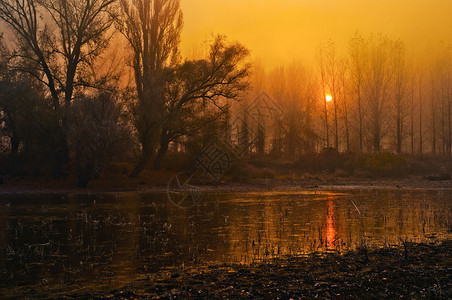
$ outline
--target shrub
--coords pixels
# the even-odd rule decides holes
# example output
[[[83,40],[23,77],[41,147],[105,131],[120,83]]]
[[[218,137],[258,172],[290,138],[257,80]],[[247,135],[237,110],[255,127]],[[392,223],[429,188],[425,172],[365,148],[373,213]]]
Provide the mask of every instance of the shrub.
[[[362,154],[357,157],[355,164],[355,168],[362,171],[366,171],[373,175],[377,176],[400,175],[404,172],[405,160],[403,156],[395,154],[388,152],[379,152],[377,153]]]
[[[75,152],[76,164],[76,174],[78,178],[78,185],[85,188],[90,180],[97,177],[103,168],[114,159],[118,158],[125,153],[131,140],[128,128],[121,120],[121,111],[114,96],[110,94],[100,94],[92,97],[81,96],[71,107],[68,116],[68,136],[71,148]]]
[[[332,148],[325,148],[322,152],[318,153],[312,153],[302,156],[295,164],[296,167],[301,169],[305,171],[317,173],[322,172],[334,172],[338,169],[344,169],[345,163],[344,154],[339,153],[336,149]]]
[[[355,154],[353,153],[340,153],[336,150],[332,148],[325,148],[322,152],[309,154],[303,156],[293,165],[297,168],[307,172],[318,173],[335,173],[345,177],[348,174],[366,174],[366,176],[377,176],[400,175],[406,171],[405,157],[388,152],[370,153]]]

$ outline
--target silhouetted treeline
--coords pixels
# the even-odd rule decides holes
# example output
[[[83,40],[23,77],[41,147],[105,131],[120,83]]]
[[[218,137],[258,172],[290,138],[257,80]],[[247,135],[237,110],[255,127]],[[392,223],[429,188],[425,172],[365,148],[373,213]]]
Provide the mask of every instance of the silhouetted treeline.
[[[158,169],[171,143],[182,140],[188,145],[207,128],[212,129],[224,113],[228,100],[237,98],[248,86],[249,65],[246,61],[249,51],[238,43],[231,43],[223,36],[214,37],[206,58],[195,60],[183,60],[179,52],[180,37],[183,21],[179,0],[139,0],[135,1],[97,0],[23,0],[5,0],[0,3],[0,17],[8,27],[8,33],[14,38],[1,40],[1,70],[0,109],[3,151],[7,156],[2,163],[3,172],[21,172],[21,167],[41,173],[51,173],[56,177],[61,176],[68,163],[74,161],[80,186],[84,186],[101,171],[106,164],[114,159],[132,159],[139,156],[137,164],[130,176],[136,176],[151,162]],[[120,40],[126,41],[127,50],[117,63],[117,51],[112,50]],[[125,83],[125,72],[134,80],[132,84]]]
[[[51,174],[58,178],[68,172],[76,172],[80,186],[85,186],[113,161],[128,161],[135,164],[130,176],[137,176],[146,167],[160,169],[167,153],[182,153],[187,157],[193,157],[215,140],[240,148],[240,154],[254,154],[297,161],[301,156],[331,148],[341,152],[358,153],[388,151],[397,153],[445,155],[451,156],[451,127],[452,51],[450,46],[438,45],[422,62],[409,58],[403,42],[391,40],[383,35],[353,36],[345,53],[337,53],[333,41],[320,45],[315,66],[310,67],[297,63],[267,71],[258,62],[251,67],[248,50],[242,44],[229,42],[224,36],[213,36],[205,58],[183,59],[179,51],[183,17],[178,0],[2,0],[0,4],[0,18],[7,29],[0,39],[0,120],[1,174]],[[186,159],[181,159],[180,168],[190,164]]]
[[[277,139],[270,138],[276,130],[267,128],[268,153],[279,152],[284,156],[295,159],[299,155],[332,147],[341,152],[374,152],[387,151],[399,154],[421,155],[425,154],[451,156],[451,136],[452,47],[441,43],[421,61],[408,56],[404,42],[391,40],[385,36],[371,34],[367,36],[356,34],[349,42],[347,50],[343,53],[338,53],[332,40],[319,45],[316,60],[316,65],[311,67],[296,63],[266,71],[259,62],[254,65],[254,71],[251,79],[254,90],[247,101],[252,101],[262,92],[266,92],[280,111],[276,131],[282,132]],[[240,104],[239,111],[243,111],[247,105]]]

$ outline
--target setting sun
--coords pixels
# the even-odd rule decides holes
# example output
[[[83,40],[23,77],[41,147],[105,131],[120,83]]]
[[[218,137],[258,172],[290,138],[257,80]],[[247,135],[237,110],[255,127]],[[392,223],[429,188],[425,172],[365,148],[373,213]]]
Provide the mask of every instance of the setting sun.
[[[326,97],[326,101],[329,102],[331,102],[333,98],[332,97],[331,95],[327,95]]]
[[[300,1],[290,0],[286,1],[266,0],[231,0],[227,1],[211,0],[182,0],[181,5],[184,12],[184,29],[181,46],[182,52],[191,56],[194,47],[209,39],[212,33],[222,33],[234,40],[239,40],[252,50],[253,57],[258,58],[269,68],[297,60],[312,62],[316,51],[316,44],[321,40],[335,39],[338,49],[346,51],[349,38],[357,31],[364,33],[373,32],[384,32],[392,38],[399,38],[405,41],[408,47],[418,50],[425,49],[429,41],[444,40],[450,41],[449,28],[451,28],[452,22],[448,15],[452,7],[452,1],[438,0],[395,0],[370,1],[354,0],[306,0]]]

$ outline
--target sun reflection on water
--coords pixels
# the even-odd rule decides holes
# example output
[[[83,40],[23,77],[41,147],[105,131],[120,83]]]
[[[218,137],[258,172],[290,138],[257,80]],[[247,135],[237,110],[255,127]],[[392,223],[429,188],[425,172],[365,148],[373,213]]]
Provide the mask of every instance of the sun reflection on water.
[[[335,245],[338,233],[336,229],[335,218],[335,214],[334,199],[333,197],[329,197],[327,202],[327,206],[326,227],[326,240],[327,248],[331,249],[335,247]]]

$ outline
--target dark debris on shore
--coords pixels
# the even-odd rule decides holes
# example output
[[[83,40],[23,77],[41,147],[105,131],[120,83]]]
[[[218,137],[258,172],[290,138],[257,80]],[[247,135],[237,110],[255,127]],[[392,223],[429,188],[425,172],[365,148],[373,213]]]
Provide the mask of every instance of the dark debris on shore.
[[[235,299],[258,298],[281,299],[343,298],[362,299],[402,298],[415,299],[421,298],[434,299],[452,299],[452,239],[439,244],[405,243],[405,247],[386,247],[368,251],[367,256],[361,251],[354,251],[341,255],[336,253],[301,257],[287,257],[249,265],[213,266],[196,270],[174,270],[164,275],[132,283],[121,289],[101,294],[67,295],[63,298],[108,299],[162,299],[213,298]]]

